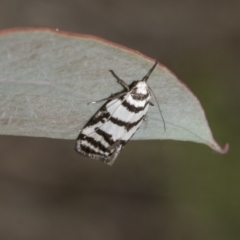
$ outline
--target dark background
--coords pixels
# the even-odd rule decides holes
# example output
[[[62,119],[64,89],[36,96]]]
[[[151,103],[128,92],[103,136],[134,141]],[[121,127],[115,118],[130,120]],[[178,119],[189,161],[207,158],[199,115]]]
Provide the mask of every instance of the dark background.
[[[95,35],[137,50],[158,60],[172,70],[199,98],[204,108],[216,140],[222,145],[226,142],[230,142],[230,152],[225,155],[216,154],[208,147],[200,144],[170,141],[130,141],[113,166],[109,167],[99,162],[79,156],[74,150],[75,141],[21,137],[1,136],[0,141],[0,240],[43,240],[64,239],[73,240],[86,239],[111,240],[116,239],[213,240],[240,240],[240,156],[239,152],[240,138],[240,95],[240,0],[189,0],[181,1],[133,0],[129,1],[91,0],[41,0],[0,0],[0,29],[16,27],[50,27],[73,32]]]

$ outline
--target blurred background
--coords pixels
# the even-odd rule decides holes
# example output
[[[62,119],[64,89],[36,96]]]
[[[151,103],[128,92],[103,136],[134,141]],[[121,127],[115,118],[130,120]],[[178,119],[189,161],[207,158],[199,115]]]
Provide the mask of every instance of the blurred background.
[[[7,240],[46,240],[61,239],[76,240],[83,239],[114,240],[126,239],[203,240],[240,240],[240,155],[239,151],[240,139],[240,93],[240,0],[195,0],[147,0],[112,1],[108,0],[0,0],[0,29],[19,27],[49,27],[67,31],[95,35],[139,51],[152,58],[156,58],[170,69],[189,86],[202,103],[215,138],[223,147],[226,142],[230,142],[230,151],[225,155],[217,154],[206,146],[200,144],[172,141],[130,141],[122,152],[113,166],[109,167],[97,161],[82,157],[73,150],[76,141],[21,137],[0,136],[0,240]]]

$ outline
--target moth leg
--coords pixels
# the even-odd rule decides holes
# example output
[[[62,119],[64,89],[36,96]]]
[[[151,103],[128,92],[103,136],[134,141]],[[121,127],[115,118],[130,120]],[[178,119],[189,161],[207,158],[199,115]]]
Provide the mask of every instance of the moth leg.
[[[124,90],[125,88],[127,92],[128,91],[130,90],[128,85],[126,84],[124,80],[120,79],[114,72],[113,70],[109,70],[114,77],[116,78],[118,83],[123,86]]]
[[[116,94],[112,95],[109,97],[96,101],[89,102],[86,104],[93,104],[98,103],[104,101],[113,100],[122,96],[126,94],[125,92],[123,92]]]
[[[115,143],[108,147],[108,150],[114,149],[113,154],[109,157],[103,160],[105,164],[112,166],[111,165],[113,164],[117,157],[120,152],[120,151],[122,147],[120,140],[116,141]]]
[[[107,148],[107,150],[111,150],[118,147],[120,145],[120,141],[119,140],[117,141],[113,144]]]
[[[146,115],[143,117],[143,121],[148,122],[148,119]]]
[[[98,102],[106,101],[111,99],[111,96],[106,98],[99,100],[86,103],[89,105],[90,104],[100,103]]]
[[[151,102],[148,103],[152,106],[156,106]]]
[[[110,158],[103,160],[104,163],[110,166],[112,166],[116,159],[119,153],[120,152],[115,151],[111,157],[112,158]]]

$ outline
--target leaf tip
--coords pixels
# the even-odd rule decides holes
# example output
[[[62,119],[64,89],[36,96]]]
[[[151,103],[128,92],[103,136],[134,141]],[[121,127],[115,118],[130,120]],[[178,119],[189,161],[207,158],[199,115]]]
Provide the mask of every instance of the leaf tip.
[[[217,152],[221,154],[226,154],[228,152],[229,148],[229,144],[228,143],[226,144],[225,145],[222,149],[219,145],[215,144],[212,144],[210,147]]]
[[[227,144],[229,143],[225,144],[224,148],[222,148],[220,153],[222,154],[226,154],[228,152],[229,148],[229,144]]]

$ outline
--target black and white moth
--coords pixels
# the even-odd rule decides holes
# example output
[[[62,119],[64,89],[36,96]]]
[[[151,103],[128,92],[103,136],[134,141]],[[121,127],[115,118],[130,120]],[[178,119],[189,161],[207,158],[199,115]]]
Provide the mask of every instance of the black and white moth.
[[[157,64],[157,60],[155,63],[145,76],[141,80],[133,81],[129,86],[111,70],[110,71],[117,81],[124,89],[123,91],[112,95],[105,99],[101,99],[107,101],[96,113],[80,131],[76,144],[76,151],[81,154],[97,160],[100,160],[109,165],[113,164],[118,155],[125,145],[137,131],[145,117],[149,107],[149,104],[154,105],[150,102],[151,94],[150,89],[147,84],[147,80]],[[96,103],[95,101],[90,103]]]

